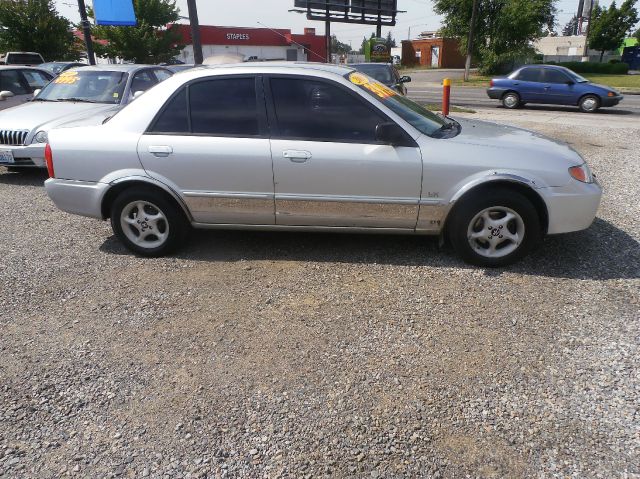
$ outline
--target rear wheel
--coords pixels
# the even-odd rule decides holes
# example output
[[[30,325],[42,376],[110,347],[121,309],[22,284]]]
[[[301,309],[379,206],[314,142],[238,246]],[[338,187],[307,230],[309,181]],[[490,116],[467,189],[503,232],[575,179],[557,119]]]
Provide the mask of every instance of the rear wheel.
[[[474,193],[463,199],[454,211],[449,228],[449,237],[456,251],[466,262],[480,266],[493,267],[505,266],[516,262],[529,252],[541,240],[541,231],[539,215],[531,202],[523,195],[516,191],[505,188],[496,188]]]
[[[164,193],[148,188],[132,188],[124,191],[117,196],[111,208],[111,222],[113,231],[122,243],[130,250],[143,256],[156,257],[165,255],[171,252],[184,240],[189,229],[189,225],[182,211]]]
[[[507,92],[502,99],[502,103],[505,108],[511,109],[515,109],[519,107],[521,103],[520,96],[515,92]]]
[[[593,95],[587,95],[581,98],[579,103],[579,107],[582,112],[588,113],[592,113],[598,110],[600,106],[600,100],[597,96]]]

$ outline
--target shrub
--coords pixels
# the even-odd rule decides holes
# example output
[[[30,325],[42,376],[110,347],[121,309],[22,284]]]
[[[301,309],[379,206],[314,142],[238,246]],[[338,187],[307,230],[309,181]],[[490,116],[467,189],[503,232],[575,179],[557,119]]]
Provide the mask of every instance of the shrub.
[[[627,74],[629,69],[629,65],[621,62],[617,63],[582,62],[562,62],[557,64],[568,68],[577,73],[615,74]],[[551,61],[546,63],[551,64]]]

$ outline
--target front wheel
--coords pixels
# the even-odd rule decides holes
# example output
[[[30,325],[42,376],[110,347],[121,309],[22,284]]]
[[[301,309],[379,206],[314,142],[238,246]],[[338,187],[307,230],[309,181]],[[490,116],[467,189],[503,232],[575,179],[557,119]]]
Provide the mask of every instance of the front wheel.
[[[587,95],[580,100],[579,105],[580,110],[585,113],[592,113],[598,110],[600,106],[600,100],[597,96],[593,95]]]
[[[111,209],[111,223],[114,233],[125,246],[132,251],[144,256],[155,257],[166,255],[175,249],[185,237],[188,232],[189,226],[184,214],[165,194],[149,188],[131,188],[122,192],[115,200]]]
[[[449,237],[454,248],[465,262],[480,266],[497,267],[513,264],[527,254],[541,240],[541,229],[539,216],[531,201],[517,191],[503,188],[473,193],[462,201],[455,209],[449,227]]]

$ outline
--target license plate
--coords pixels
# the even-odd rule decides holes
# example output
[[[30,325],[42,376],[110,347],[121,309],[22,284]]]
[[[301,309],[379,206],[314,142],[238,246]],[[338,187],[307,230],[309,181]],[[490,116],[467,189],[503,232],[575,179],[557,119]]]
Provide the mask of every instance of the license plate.
[[[13,152],[10,150],[0,150],[0,163],[11,164],[15,163],[14,157],[13,156]]]

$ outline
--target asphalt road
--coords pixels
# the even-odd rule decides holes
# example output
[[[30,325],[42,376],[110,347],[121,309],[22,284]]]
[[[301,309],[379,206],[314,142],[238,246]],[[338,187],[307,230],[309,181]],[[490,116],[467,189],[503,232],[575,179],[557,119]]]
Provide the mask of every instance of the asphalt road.
[[[453,105],[472,108],[502,108],[499,101],[489,99],[485,88],[459,87],[453,86],[451,94],[451,101]],[[408,85],[408,96],[412,99],[420,102],[433,103],[439,103],[442,99],[442,87],[423,84],[416,82]],[[610,114],[619,115],[640,114],[640,95],[626,95],[624,99],[617,107],[602,109],[601,112]],[[577,107],[572,107],[541,105],[535,105],[527,104],[527,109],[546,111],[578,111]]]

